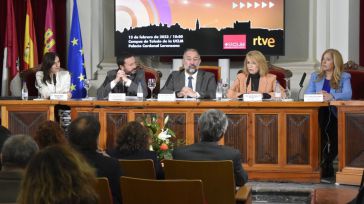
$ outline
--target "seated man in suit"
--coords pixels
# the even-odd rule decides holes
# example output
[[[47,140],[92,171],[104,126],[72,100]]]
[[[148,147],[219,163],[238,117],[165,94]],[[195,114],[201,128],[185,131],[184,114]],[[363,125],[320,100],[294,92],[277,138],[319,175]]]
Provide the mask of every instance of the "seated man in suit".
[[[81,116],[72,121],[69,127],[68,131],[68,135],[70,144],[84,156],[91,166],[92,166],[96,169],[96,173],[98,177],[107,177],[109,182],[110,187],[114,202],[115,203],[121,203],[120,186],[120,176],[122,176],[121,170],[117,159],[112,158],[105,154],[98,151],[98,141],[100,130],[100,124],[96,118],[92,116]]]
[[[26,166],[39,149],[37,144],[31,136],[25,135],[15,135],[8,138],[5,142],[2,149],[2,155],[1,159],[3,164],[2,169],[0,172],[0,203],[16,203],[18,195],[20,191],[21,185],[21,181],[24,175]]]
[[[159,93],[171,93],[175,92],[177,97],[205,98],[210,99],[215,98],[216,86],[216,82],[214,74],[197,69],[201,62],[200,56],[197,50],[193,49],[188,49],[184,52],[183,59],[183,66],[181,70],[172,72],[168,78],[164,86]]]
[[[237,150],[230,147],[218,144],[218,141],[222,139],[227,129],[228,125],[228,121],[226,115],[222,111],[213,109],[205,112],[200,116],[198,123],[200,134],[201,142],[175,149],[172,154],[174,159],[181,160],[198,160],[202,161],[207,160],[232,160],[234,168],[235,182],[236,186],[243,186],[247,182],[248,178],[247,174],[242,167],[240,157],[241,159],[241,153]]]
[[[109,93],[126,93],[127,96],[137,96],[137,87],[140,82],[143,90],[143,96],[146,97],[148,93],[145,78],[144,70],[137,67],[136,60],[134,56],[130,54],[124,54],[123,56],[117,57],[117,61],[118,69],[112,70],[107,72],[107,75],[104,81],[97,91],[97,95],[98,99],[103,99],[107,97]]]

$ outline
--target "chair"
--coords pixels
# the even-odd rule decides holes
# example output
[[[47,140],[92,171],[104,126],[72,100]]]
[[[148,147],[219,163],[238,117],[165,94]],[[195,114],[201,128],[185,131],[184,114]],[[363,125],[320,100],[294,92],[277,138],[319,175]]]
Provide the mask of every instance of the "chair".
[[[145,73],[145,80],[147,85],[148,83],[148,79],[155,78],[156,80],[156,86],[153,92],[155,95],[159,93],[160,89],[160,78],[162,77],[162,73],[159,71],[155,70],[155,69],[142,64],[140,64],[139,67],[143,68]],[[151,96],[151,92],[148,88],[148,96],[146,97],[150,97]]]
[[[276,66],[269,63],[268,65],[269,69],[269,73],[273,74],[277,76],[277,79],[281,86],[284,88],[288,85],[288,88],[290,88],[290,79],[292,76],[292,72],[290,70],[279,67]],[[287,81],[288,83],[287,85],[286,83]]]
[[[38,91],[36,87],[35,86],[36,76],[35,76],[37,71],[39,71],[39,68],[37,67],[33,68],[30,68],[26,70],[22,70],[20,73],[20,77],[22,81],[26,83],[28,90],[28,96],[38,96]]]
[[[235,183],[234,178],[233,165],[232,161],[228,160],[214,161],[196,161],[174,160],[164,160],[165,179],[200,179],[203,181],[203,185],[204,191],[206,198],[208,204],[235,204],[237,200],[240,203],[251,203],[251,187],[247,186],[242,186],[236,193],[235,188]]]
[[[119,163],[121,170],[122,168],[123,175],[130,177],[140,178],[149,179],[156,179],[156,174],[154,166],[153,160],[149,159],[133,160],[127,160],[119,159]]]
[[[113,204],[113,201],[111,191],[109,185],[108,179],[105,177],[101,177],[97,178],[97,184],[96,182],[95,190],[99,198],[99,203],[108,204]]]
[[[144,203],[153,204],[204,204],[204,197],[202,181],[200,180],[157,180],[141,179],[122,176],[120,180],[123,204],[140,204]]]
[[[352,98],[353,100],[357,100],[364,99],[364,92],[362,88],[362,86],[364,79],[364,67],[359,66],[359,65],[352,61],[348,61],[348,62],[344,64],[344,71],[345,71],[351,74],[351,78],[352,94]]]
[[[199,66],[199,68],[197,69],[213,73],[215,76],[216,82],[218,82],[221,78],[221,67],[217,66]]]

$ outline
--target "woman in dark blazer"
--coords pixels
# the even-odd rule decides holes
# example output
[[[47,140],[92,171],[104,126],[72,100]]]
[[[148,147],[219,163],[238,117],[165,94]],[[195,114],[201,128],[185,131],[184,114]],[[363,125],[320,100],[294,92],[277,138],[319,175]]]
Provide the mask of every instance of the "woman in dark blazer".
[[[157,178],[160,179],[164,178],[163,171],[159,160],[158,160],[156,152],[152,151],[149,151],[149,141],[150,139],[148,131],[145,127],[138,122],[132,121],[123,126],[118,132],[116,138],[116,142],[117,144],[115,149],[108,152],[110,156],[119,159],[129,159],[133,160],[138,159],[151,159],[153,160]]]

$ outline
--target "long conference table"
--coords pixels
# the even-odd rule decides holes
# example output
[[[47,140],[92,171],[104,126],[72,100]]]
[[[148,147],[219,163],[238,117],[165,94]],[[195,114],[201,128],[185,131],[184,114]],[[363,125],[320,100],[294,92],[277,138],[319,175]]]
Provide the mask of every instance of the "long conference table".
[[[156,116],[161,119],[168,115],[170,119],[168,126],[175,132],[177,137],[184,140],[188,145],[199,141],[199,137],[197,124],[199,116],[208,109],[218,109],[225,112],[229,120],[229,125],[226,133],[221,143],[240,150],[242,164],[252,180],[279,181],[310,182],[316,183],[320,182],[320,168],[319,164],[320,158],[320,146],[318,120],[318,108],[330,105],[325,102],[257,102],[225,101],[178,101],[170,102],[148,101],[124,101],[120,102],[100,101],[81,101],[77,100],[61,101],[52,101],[48,100],[40,101],[28,100],[30,101],[4,100],[0,102],[1,110],[1,124],[9,128],[12,133],[17,134],[21,133],[33,135],[39,123],[46,120],[56,120],[55,110],[59,104],[70,109],[72,119],[82,115],[92,115],[99,119],[101,126],[99,141],[99,148],[103,150],[115,147],[115,138],[117,129],[129,121],[139,120],[148,116]],[[364,121],[364,102],[357,102],[352,105],[350,110],[345,108],[350,102],[336,102],[339,109],[339,137],[344,137],[351,131],[347,128],[356,128],[348,125],[348,116],[344,116],[348,110],[353,111],[355,116]],[[339,158],[340,162],[338,174],[346,173],[340,177],[342,183],[346,182],[345,176],[349,175],[351,181],[355,183],[357,178],[353,175],[359,176],[358,172],[364,168],[363,163],[355,166],[356,170],[347,166],[347,160],[341,160],[348,148],[341,147],[345,141],[339,138]],[[361,151],[364,145],[361,140]]]
[[[225,112],[229,120],[229,127],[221,143],[240,150],[242,165],[249,175],[249,179],[258,180],[308,182],[320,182],[320,170],[319,165],[320,157],[319,144],[318,109],[323,106],[327,107],[328,103],[314,102],[307,103],[303,102],[252,102],[230,101],[179,101],[169,102],[147,101],[124,101],[120,102],[98,101],[78,101],[74,100],[64,101],[35,101],[1,100],[0,104],[1,108],[1,124],[9,128],[12,133],[16,134],[20,133],[34,135],[38,124],[46,120],[56,120],[55,111],[59,105],[71,109],[71,119],[81,115],[92,115],[99,119],[101,126],[101,131],[99,139],[99,149],[105,149],[115,147],[115,137],[117,129],[129,121],[138,120],[148,116],[156,116],[162,119],[168,115],[170,119],[168,127],[174,131],[177,137],[185,140],[186,144],[191,144],[199,141],[197,122],[200,114],[209,109],[218,109]]]

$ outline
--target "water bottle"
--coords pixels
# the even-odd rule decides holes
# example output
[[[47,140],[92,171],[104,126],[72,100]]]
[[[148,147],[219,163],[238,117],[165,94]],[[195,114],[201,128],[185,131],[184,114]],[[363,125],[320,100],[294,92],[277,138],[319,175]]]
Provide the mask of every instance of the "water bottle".
[[[274,93],[274,98],[276,101],[280,101],[281,99],[281,89],[280,85],[278,81],[276,81]]]
[[[25,82],[23,82],[22,91],[22,96],[21,94],[22,100],[28,100],[28,91],[27,86]]]
[[[216,92],[216,100],[221,100],[222,98],[222,94],[223,96],[222,91],[222,84],[220,81],[217,85]]]
[[[141,82],[138,83],[137,92],[137,98],[140,100],[144,99],[143,98],[143,91],[142,87]]]

